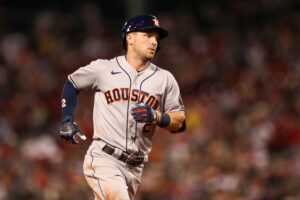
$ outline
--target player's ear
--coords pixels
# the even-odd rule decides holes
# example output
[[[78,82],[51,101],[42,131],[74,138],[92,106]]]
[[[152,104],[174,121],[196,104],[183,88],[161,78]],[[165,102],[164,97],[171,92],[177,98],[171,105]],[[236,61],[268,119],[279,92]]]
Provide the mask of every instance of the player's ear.
[[[132,45],[133,41],[133,33],[129,33],[126,35],[127,47]]]

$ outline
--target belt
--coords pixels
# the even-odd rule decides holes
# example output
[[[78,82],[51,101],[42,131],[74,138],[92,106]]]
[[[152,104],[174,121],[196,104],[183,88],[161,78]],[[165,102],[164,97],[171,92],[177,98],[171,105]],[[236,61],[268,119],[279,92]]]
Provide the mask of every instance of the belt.
[[[122,151],[121,155],[119,156],[118,160],[122,161],[127,164],[135,167],[140,165],[144,163],[144,155],[130,154],[129,154],[126,152]],[[102,151],[110,155],[113,155],[116,149],[116,148],[111,146],[111,145],[106,144],[102,149]]]

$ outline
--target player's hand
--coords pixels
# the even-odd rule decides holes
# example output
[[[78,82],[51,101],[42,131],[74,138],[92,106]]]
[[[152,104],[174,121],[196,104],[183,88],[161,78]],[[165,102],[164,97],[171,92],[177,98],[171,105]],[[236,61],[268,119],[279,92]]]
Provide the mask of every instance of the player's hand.
[[[136,106],[132,108],[132,113],[131,113],[133,117],[136,122],[141,123],[157,124],[160,120],[161,113],[153,109],[148,105],[141,103],[137,104],[136,105]]]
[[[68,121],[64,123],[63,123],[60,128],[60,136],[63,142],[70,144],[70,143],[74,144],[78,144],[78,140],[77,142],[76,137],[79,136],[82,140],[86,140],[86,136],[84,134],[75,122]]]

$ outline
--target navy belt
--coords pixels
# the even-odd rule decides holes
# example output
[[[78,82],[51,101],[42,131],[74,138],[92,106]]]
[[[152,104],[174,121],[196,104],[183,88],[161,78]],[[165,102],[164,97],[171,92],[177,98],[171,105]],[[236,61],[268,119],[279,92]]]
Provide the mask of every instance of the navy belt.
[[[130,154],[126,152],[122,151],[122,152],[118,159],[119,160],[131,166],[137,167],[138,166],[144,163],[144,156],[142,152],[134,154]],[[113,155],[116,149],[116,148],[108,144],[106,144],[102,149],[102,151],[110,155]],[[100,140],[104,142],[103,140],[99,139],[93,139],[96,140]]]

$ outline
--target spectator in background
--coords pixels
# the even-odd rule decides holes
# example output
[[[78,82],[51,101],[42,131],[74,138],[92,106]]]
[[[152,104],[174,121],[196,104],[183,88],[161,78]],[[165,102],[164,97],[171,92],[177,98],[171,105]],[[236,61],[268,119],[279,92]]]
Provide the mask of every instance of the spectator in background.
[[[300,125],[299,121],[300,105],[299,15],[294,8],[297,4],[293,1],[280,1],[270,4],[266,1],[239,1],[235,0],[222,7],[215,3],[200,5],[201,12],[193,13],[184,11],[160,13],[160,23],[172,33],[163,51],[158,53],[157,61],[171,70],[179,83],[186,106],[188,134],[170,138],[167,134],[161,133],[159,139],[154,137],[153,149],[137,199],[286,199],[291,200],[299,198],[300,154]],[[31,32],[0,32],[0,159],[0,199],[92,199],[87,186],[83,184],[80,158],[84,155],[85,149],[62,146],[55,137],[60,114],[56,112],[64,77],[77,67],[87,64],[88,60],[98,57],[111,57],[119,52],[118,30],[109,30],[92,24],[107,24],[106,20],[96,6],[83,4],[81,11],[74,14],[49,11],[38,12],[33,22],[27,21],[33,27]],[[77,121],[85,133],[92,133],[92,128],[90,123],[92,102],[85,98],[79,98],[81,106],[77,110]],[[84,29],[76,29],[79,17]],[[90,43],[94,48],[86,50]],[[113,46],[108,46],[104,41],[108,41]],[[217,23],[219,19],[223,19],[221,25]],[[39,146],[48,147],[46,151]],[[37,151],[42,154],[30,154]],[[72,42],[78,41],[77,46]]]

